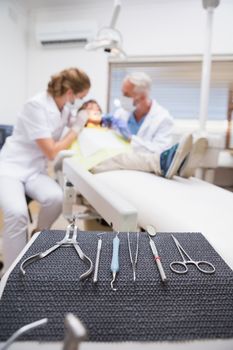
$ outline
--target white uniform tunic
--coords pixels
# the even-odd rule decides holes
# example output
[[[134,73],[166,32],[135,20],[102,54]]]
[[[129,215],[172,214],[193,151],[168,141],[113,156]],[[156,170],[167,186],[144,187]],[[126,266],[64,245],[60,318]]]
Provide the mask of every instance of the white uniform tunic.
[[[68,125],[71,117],[70,111],[65,108],[60,112],[53,98],[44,91],[28,101],[24,106],[19,116],[12,136],[8,137],[0,153],[0,176],[4,175],[16,178],[24,182],[35,177],[40,173],[46,173],[47,160],[41,149],[37,146],[36,139],[53,138],[56,142],[60,138],[65,126]]]
[[[131,142],[133,150],[143,152],[150,152],[159,154],[163,151],[171,146],[172,140],[172,134],[174,123],[173,118],[166,109],[161,106],[153,99],[151,107],[136,135],[132,135],[132,139]],[[122,109],[118,109],[114,115],[123,119],[127,121],[131,114]]]

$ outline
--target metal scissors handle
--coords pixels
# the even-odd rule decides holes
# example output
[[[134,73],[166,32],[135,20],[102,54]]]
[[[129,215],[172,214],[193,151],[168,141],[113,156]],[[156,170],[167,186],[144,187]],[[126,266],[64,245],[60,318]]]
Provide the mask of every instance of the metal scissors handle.
[[[215,272],[215,268],[213,264],[207,261],[202,260],[200,261],[195,261],[191,258],[180,244],[178,240],[172,235],[172,237],[181,256],[183,260],[184,261],[174,261],[170,263],[170,267],[172,271],[178,274],[184,274],[188,272],[188,264],[192,264],[196,266],[199,271],[206,274],[212,274]]]

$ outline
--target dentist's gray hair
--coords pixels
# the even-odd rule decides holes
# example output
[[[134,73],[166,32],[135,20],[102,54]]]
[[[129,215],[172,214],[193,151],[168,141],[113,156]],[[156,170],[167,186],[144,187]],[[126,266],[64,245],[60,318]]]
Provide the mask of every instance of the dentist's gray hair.
[[[145,73],[141,72],[134,72],[129,74],[124,78],[123,82],[128,81],[132,83],[135,87],[135,91],[138,92],[149,92],[151,88],[152,82],[151,78]]]

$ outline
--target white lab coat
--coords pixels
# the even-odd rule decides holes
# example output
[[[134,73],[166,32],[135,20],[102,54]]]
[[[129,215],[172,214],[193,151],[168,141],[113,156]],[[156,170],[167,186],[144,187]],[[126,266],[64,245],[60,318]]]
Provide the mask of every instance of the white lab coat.
[[[0,176],[6,176],[13,177],[25,182],[34,178],[40,173],[46,173],[47,160],[44,154],[37,144],[35,140],[45,138],[53,138],[56,142],[60,138],[65,126],[68,125],[72,118],[71,111],[64,107],[62,112],[59,110],[53,98],[45,92],[43,92],[35,96],[26,102],[21,112],[18,117],[16,125],[12,136],[8,137],[0,153]]]
[[[171,146],[172,140],[172,132],[174,124],[173,118],[166,109],[161,106],[153,99],[151,107],[142,124],[137,134],[132,136],[131,143],[133,150],[137,151],[146,152],[155,152],[159,154],[163,151]],[[115,111],[114,116],[119,117],[127,121],[131,114],[127,112],[121,108]]]

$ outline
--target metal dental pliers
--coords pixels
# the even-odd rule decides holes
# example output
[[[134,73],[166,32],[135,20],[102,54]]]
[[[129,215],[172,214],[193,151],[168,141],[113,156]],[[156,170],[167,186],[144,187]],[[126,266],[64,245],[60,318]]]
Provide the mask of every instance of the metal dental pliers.
[[[26,273],[25,268],[31,264],[39,260],[44,258],[60,247],[66,247],[73,246],[75,249],[80,259],[88,264],[89,264],[89,269],[79,277],[80,280],[84,280],[86,278],[92,273],[93,269],[93,264],[91,259],[83,253],[83,252],[77,241],[77,232],[78,228],[75,224],[75,218],[72,223],[67,226],[67,228],[65,236],[62,240],[58,242],[53,246],[47,250],[31,256],[23,261],[20,266],[20,269],[23,275],[27,274]]]

